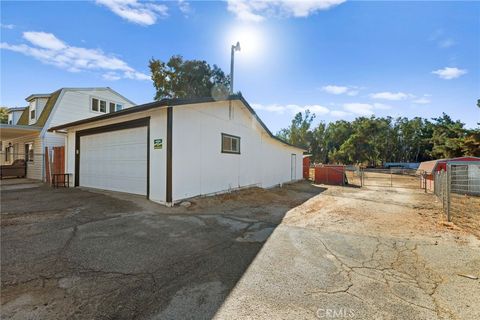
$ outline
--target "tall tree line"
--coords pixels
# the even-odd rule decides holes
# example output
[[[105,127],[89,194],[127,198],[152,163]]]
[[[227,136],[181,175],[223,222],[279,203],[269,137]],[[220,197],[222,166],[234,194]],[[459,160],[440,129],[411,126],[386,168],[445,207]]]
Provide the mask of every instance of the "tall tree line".
[[[322,121],[316,126],[312,125],[315,115],[308,111],[295,115],[289,127],[282,130],[276,135],[292,144],[305,147],[312,156],[312,160],[319,163],[363,164],[370,166],[378,166],[385,162],[419,162],[434,159],[464,156],[480,156],[480,128],[472,129],[465,128],[465,124],[458,120],[454,121],[451,117],[444,113],[439,117],[430,120],[418,117],[411,119],[403,117],[394,118],[390,117],[359,117],[352,121],[339,120],[328,124]]]

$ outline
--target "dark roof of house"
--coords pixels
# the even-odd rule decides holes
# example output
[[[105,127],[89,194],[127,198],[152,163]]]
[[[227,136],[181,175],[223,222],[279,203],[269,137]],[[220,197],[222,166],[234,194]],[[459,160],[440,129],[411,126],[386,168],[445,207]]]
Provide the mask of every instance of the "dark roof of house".
[[[33,126],[42,127],[44,126],[62,90],[63,89],[59,89],[51,94],[48,99],[46,104],[43,109],[41,114],[36,122]],[[26,108],[20,117],[17,123],[19,125],[29,125],[29,120],[28,116],[29,112],[29,108]]]
[[[123,110],[94,117],[80,120],[56,126],[48,129],[51,131],[55,131],[65,129],[71,127],[94,122],[113,118],[157,108],[162,107],[194,104],[223,101],[236,100],[241,101],[270,137],[284,144],[304,150],[305,148],[293,145],[279,138],[272,133],[241,94],[233,95],[224,99],[215,99],[211,97],[184,99],[164,99],[136,106],[131,108],[123,109]]]
[[[21,111],[25,110],[26,107],[11,107],[13,108],[8,108],[8,110],[6,110],[10,113],[11,112],[17,111]]]

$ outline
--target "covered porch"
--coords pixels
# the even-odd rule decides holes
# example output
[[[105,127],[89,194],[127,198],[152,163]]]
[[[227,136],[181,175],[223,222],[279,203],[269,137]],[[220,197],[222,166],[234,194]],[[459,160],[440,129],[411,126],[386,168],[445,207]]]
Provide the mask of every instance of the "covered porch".
[[[43,178],[43,160],[42,145],[40,135],[42,129],[41,127],[17,125],[0,124],[0,145],[1,149],[0,156],[0,163],[2,166],[2,178],[6,175],[5,177],[9,176],[9,172],[12,171],[10,166],[25,166],[26,176],[27,178],[40,180]]]

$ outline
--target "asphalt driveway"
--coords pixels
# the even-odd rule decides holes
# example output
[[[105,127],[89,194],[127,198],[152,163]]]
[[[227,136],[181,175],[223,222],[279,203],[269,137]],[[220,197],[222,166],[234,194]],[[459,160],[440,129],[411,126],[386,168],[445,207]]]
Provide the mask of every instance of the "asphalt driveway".
[[[45,186],[19,190],[15,188],[2,191],[1,250],[2,319],[35,319],[58,318],[99,319],[207,319],[212,318],[229,293],[243,274],[268,237],[289,209],[320,193],[323,189],[302,183],[271,191],[256,189],[210,198],[196,199],[189,208],[180,207],[168,208],[154,204],[140,197],[116,193],[107,194],[78,189],[51,189]]]
[[[269,190],[251,189],[220,196],[196,199],[187,207],[166,208],[139,197],[117,193],[103,193],[78,189],[53,189],[42,187],[2,190],[1,241],[1,257],[2,319],[295,319],[343,318],[362,319],[480,319],[480,283],[478,279],[480,267],[479,241],[467,232],[442,220],[438,204],[420,190],[328,187],[324,188],[304,182]]]

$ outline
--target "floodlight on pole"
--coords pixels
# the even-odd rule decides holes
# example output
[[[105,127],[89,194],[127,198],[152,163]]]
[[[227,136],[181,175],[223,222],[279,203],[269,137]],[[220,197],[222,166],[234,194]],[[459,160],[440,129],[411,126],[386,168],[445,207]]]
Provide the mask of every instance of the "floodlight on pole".
[[[240,51],[240,43],[238,42],[237,41],[236,45],[232,45],[231,48],[231,57],[230,76],[230,94],[233,95],[234,72],[234,55],[235,51]]]

